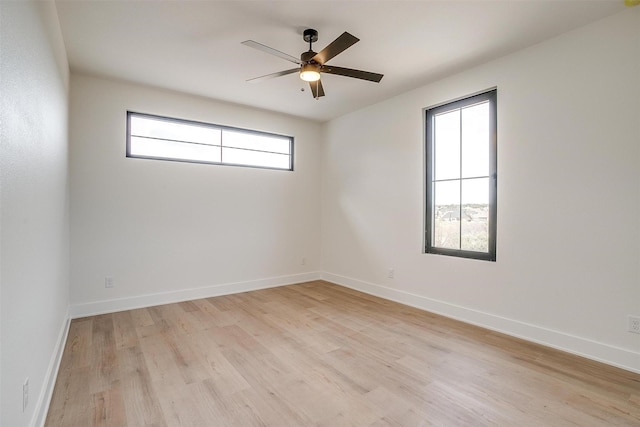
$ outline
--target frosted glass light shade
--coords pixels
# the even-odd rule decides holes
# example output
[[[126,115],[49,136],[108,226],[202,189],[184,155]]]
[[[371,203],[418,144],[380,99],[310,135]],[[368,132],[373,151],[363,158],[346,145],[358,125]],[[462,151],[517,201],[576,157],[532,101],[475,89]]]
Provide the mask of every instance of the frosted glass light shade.
[[[320,78],[320,74],[316,65],[310,64],[305,64],[302,68],[300,74],[300,78],[305,81],[310,82],[318,81]]]

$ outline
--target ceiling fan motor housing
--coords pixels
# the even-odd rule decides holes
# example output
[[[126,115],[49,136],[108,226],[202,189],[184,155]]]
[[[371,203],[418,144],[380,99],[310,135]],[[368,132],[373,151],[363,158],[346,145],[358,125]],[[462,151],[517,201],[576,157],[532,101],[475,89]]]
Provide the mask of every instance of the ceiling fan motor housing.
[[[312,61],[312,59],[316,54],[316,52],[309,50],[310,51],[303,52],[301,55],[301,61],[305,62],[306,63],[317,63],[314,61]]]

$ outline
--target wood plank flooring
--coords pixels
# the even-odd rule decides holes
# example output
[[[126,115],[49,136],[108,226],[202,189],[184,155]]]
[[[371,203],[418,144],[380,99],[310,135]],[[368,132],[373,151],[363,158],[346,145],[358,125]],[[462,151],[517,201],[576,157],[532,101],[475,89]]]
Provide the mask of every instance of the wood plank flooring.
[[[325,282],[320,281],[73,320],[45,426],[503,426],[640,426],[640,375],[632,373],[408,307]]]

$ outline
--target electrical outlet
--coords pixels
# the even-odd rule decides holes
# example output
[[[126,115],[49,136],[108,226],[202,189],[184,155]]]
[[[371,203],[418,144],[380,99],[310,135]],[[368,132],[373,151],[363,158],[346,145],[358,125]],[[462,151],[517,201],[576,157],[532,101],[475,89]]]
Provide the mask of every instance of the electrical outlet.
[[[633,333],[637,333],[640,334],[640,317],[636,316],[629,315],[628,318],[628,331]]]
[[[29,378],[27,377],[24,382],[23,385],[23,406],[22,410],[24,413],[28,405],[29,397]]]
[[[105,278],[105,288],[113,288],[114,286],[114,282],[113,277],[108,276],[106,277]]]
[[[301,260],[301,265],[306,265],[307,261],[306,257],[302,257]]]
[[[388,273],[387,277],[390,278],[394,278],[395,273],[395,269],[394,268],[390,268],[388,269]]]

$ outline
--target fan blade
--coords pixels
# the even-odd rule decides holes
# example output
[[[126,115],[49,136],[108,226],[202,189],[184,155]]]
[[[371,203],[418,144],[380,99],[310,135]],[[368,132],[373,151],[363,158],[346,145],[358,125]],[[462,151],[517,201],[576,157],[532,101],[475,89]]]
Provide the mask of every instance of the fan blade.
[[[347,32],[345,32],[337,38],[322,50],[313,57],[312,60],[322,65],[348,48],[360,40]]]
[[[281,58],[286,60],[297,64],[302,65],[302,61],[292,56],[252,40],[248,40],[241,43],[244,45],[260,50],[264,52]]]
[[[383,74],[375,73],[352,69],[340,67],[330,66],[323,66],[319,71],[325,73],[345,76],[355,78],[361,79],[374,82],[379,83],[383,77]]]
[[[320,80],[318,80],[314,82],[309,82],[313,97],[316,99],[325,95],[322,84]]]
[[[300,71],[300,68],[293,68],[295,69],[291,69],[278,72],[258,77],[247,80],[247,82],[249,82],[253,83],[265,80],[294,73]]]

